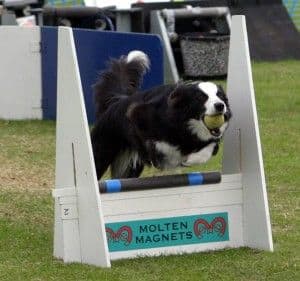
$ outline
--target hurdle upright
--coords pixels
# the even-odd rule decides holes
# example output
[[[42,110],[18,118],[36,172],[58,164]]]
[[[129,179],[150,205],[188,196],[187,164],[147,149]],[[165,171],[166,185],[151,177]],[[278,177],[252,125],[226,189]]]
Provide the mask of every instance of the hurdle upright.
[[[115,259],[197,252],[227,248],[246,247],[273,251],[273,246],[265,180],[249,53],[245,20],[244,16],[233,16],[232,20],[228,72],[228,85],[227,92],[233,115],[232,121],[224,137],[223,173],[221,183],[206,185],[187,186],[100,194],[95,170],[78,66],[72,30],[66,27],[59,27],[58,36],[58,84],[56,150],[56,184],[53,194],[55,199],[54,256],[68,262],[79,262],[104,267],[110,267],[110,261]]]

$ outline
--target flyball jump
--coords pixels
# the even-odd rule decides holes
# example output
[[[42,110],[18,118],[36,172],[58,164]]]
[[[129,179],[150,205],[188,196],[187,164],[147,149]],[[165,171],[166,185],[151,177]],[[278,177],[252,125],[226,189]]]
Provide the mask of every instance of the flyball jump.
[[[225,134],[224,143],[222,181],[215,184],[141,190],[132,192],[120,192],[100,194],[94,165],[89,132],[72,30],[65,27],[58,29],[58,83],[56,149],[56,184],[53,194],[55,201],[54,256],[68,262],[79,262],[104,267],[110,267],[110,261],[115,259],[166,254],[189,253],[233,247],[248,247],[272,251],[273,246],[264,172],[251,69],[245,20],[244,16],[233,16],[232,22],[229,57],[227,92],[233,115],[230,125]]]

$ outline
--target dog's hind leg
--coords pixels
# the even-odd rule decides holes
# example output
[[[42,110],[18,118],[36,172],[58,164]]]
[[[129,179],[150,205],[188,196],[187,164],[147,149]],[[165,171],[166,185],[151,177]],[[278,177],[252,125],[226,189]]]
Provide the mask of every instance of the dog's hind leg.
[[[103,175],[113,161],[115,157],[116,153],[112,152],[114,151],[110,151],[97,147],[99,148],[94,149],[94,158],[97,176],[98,181]]]
[[[144,165],[142,163],[138,163],[134,166],[129,166],[129,169],[127,171],[127,178],[136,178],[140,176],[144,168]]]
[[[91,138],[93,151],[96,170],[98,180],[101,178],[110,165],[111,165],[118,154],[120,149],[116,145],[112,145],[112,143],[105,143],[102,138],[102,142],[92,131]]]
[[[145,167],[138,156],[137,152],[129,151],[131,150],[126,150],[119,153],[119,154],[114,160],[111,165],[111,177],[114,178],[128,178],[139,177]]]

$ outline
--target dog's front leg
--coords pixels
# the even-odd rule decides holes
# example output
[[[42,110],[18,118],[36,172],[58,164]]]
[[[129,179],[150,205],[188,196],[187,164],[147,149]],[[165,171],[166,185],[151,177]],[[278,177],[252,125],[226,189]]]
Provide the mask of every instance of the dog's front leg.
[[[208,161],[211,157],[217,153],[218,149],[218,143],[212,142],[214,143],[211,143],[206,146],[199,151],[188,155],[186,162],[182,163],[183,166],[190,166],[196,164],[202,164]]]

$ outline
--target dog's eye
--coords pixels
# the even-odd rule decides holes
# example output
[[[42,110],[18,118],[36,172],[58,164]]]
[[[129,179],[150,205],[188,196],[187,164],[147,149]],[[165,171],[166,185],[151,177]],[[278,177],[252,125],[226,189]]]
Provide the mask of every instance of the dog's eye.
[[[218,91],[217,94],[217,96],[221,99],[226,102],[227,101],[227,97],[225,93],[221,91]]]
[[[207,95],[200,93],[201,94],[197,93],[198,94],[194,96],[196,96],[196,101],[203,104],[207,101],[208,97]]]

